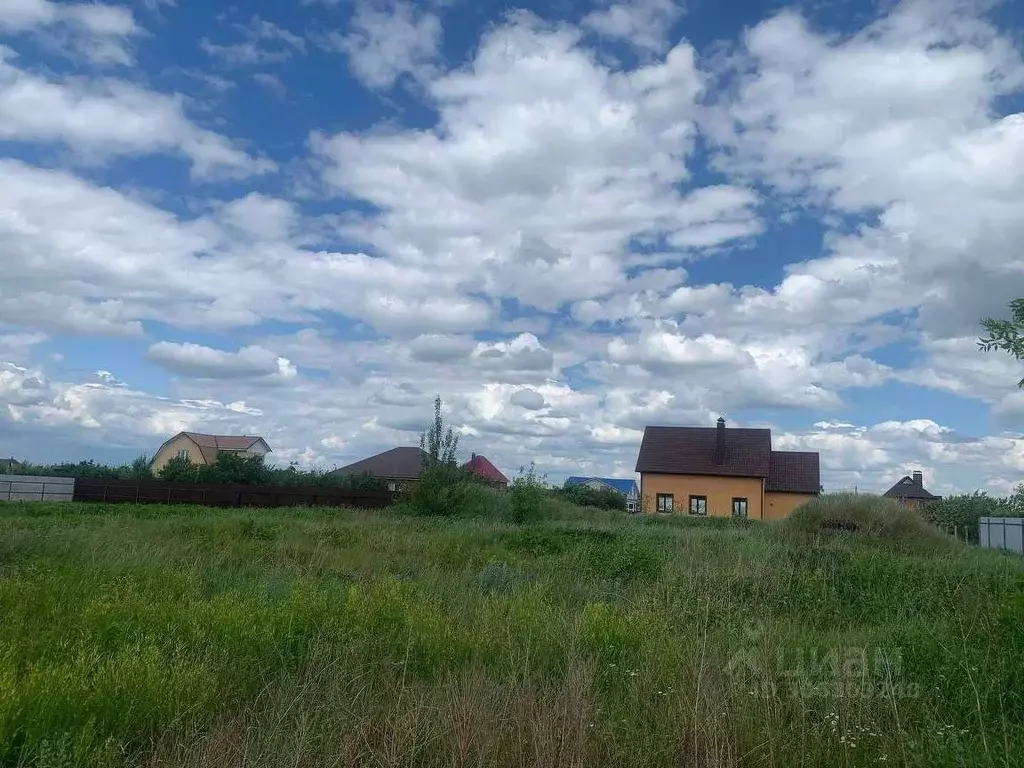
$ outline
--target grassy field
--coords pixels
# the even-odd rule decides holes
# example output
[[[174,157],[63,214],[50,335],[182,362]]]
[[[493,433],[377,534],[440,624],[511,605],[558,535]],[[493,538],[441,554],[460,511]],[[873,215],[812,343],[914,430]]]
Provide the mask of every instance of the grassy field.
[[[201,508],[19,504],[0,505],[0,766],[760,766],[1018,766],[1024,764],[1024,560],[948,542],[902,519],[859,525],[859,532],[820,530],[829,512],[777,525],[561,511],[548,521],[522,527],[483,518],[450,520],[328,510],[222,511]]]

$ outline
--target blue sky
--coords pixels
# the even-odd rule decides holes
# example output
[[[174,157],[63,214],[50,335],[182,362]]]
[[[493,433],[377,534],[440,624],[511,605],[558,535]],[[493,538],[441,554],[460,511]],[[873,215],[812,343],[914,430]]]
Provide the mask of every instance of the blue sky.
[[[777,447],[820,451],[825,486],[879,489],[917,468],[935,493],[981,488],[1002,494],[1024,478],[1024,396],[1019,362],[977,352],[978,321],[1024,293],[1024,177],[1024,59],[1020,43],[1024,14],[1012,4],[966,1],[718,4],[700,1],[493,3],[334,0],[236,5],[163,0],[99,3],[6,0],[0,20],[0,454],[35,460],[127,460],[183,429],[264,434],[279,461],[331,467],[416,440],[439,392],[466,450],[484,453],[509,475],[531,459],[556,482],[571,474],[630,475],[644,424],[771,425]]]

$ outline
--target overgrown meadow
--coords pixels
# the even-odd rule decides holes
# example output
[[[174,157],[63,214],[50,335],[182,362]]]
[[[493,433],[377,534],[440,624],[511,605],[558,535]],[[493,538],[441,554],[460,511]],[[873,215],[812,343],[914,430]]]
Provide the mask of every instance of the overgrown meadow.
[[[952,542],[903,514],[872,501],[831,499],[783,524],[654,517],[552,506],[541,521],[516,524],[500,496],[488,492],[475,517],[412,517],[399,508],[370,514],[335,510],[224,511],[189,507],[8,504],[0,507],[0,766],[71,766],[1012,766],[1024,763],[1024,559]]]

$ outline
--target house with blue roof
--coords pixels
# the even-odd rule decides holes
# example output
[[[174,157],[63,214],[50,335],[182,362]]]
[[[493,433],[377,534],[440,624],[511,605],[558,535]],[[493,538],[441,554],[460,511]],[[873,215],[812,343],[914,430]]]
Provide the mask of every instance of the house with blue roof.
[[[574,476],[568,478],[565,482],[565,487],[580,485],[596,490],[610,490],[619,493],[625,497],[627,512],[634,513],[639,511],[639,491],[635,479],[587,477]]]

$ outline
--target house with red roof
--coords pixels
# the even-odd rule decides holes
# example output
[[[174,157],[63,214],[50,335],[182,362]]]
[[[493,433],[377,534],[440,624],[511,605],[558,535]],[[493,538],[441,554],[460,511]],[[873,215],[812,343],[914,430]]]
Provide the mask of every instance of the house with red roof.
[[[508,485],[508,479],[485,456],[473,453],[469,462],[463,465],[463,469],[482,479],[492,485],[499,488],[505,489]]]

